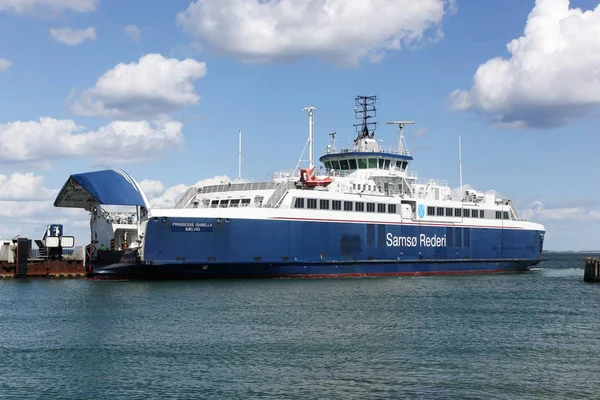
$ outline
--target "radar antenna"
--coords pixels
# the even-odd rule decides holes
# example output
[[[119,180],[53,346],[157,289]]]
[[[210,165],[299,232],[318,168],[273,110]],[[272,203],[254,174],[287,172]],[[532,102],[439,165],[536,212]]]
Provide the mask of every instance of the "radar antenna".
[[[377,122],[370,122],[369,119],[376,117],[376,109],[375,104],[378,96],[358,96],[354,99],[357,107],[354,109],[356,118],[362,122],[354,125],[357,131],[358,135],[354,142],[362,138],[373,138]]]
[[[388,121],[385,123],[389,124],[398,125],[399,129],[398,134],[398,150],[400,154],[408,155],[408,149],[406,145],[404,134],[404,125],[409,124],[415,124],[415,122],[413,121]]]
[[[331,143],[332,143],[331,145],[332,149],[335,149],[335,143],[337,132],[333,132],[328,135],[331,136]]]

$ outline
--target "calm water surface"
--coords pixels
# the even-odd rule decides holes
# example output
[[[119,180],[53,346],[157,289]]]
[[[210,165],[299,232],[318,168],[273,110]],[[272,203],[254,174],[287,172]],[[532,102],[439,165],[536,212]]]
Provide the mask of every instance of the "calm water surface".
[[[402,399],[596,399],[600,398],[600,284],[583,283],[583,255],[553,254],[529,274],[437,277],[288,280],[256,280],[173,282],[96,282],[84,280],[0,280],[0,399],[77,399]]]

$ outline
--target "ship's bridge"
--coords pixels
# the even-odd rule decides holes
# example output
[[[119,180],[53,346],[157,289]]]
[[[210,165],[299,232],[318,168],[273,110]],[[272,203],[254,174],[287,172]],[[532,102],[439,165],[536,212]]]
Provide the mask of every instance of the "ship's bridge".
[[[401,171],[405,171],[409,163],[413,158],[407,150],[400,150],[397,148],[383,149],[375,139],[371,138],[360,138],[355,141],[355,148],[345,148],[337,149],[331,145],[327,147],[324,154],[319,159],[328,171],[354,171],[358,169],[376,169]]]

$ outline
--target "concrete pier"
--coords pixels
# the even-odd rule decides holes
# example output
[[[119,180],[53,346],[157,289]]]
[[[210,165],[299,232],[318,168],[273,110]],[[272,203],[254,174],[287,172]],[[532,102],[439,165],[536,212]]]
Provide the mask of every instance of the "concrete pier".
[[[585,261],[584,282],[600,282],[600,257],[586,257]]]

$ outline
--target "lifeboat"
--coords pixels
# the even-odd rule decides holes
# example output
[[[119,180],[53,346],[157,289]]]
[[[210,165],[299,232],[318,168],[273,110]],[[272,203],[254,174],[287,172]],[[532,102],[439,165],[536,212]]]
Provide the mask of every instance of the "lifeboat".
[[[326,186],[333,182],[333,179],[329,177],[323,178],[317,178],[314,174],[314,167],[310,168],[304,168],[300,169],[300,180],[303,184],[307,186],[307,187]]]

